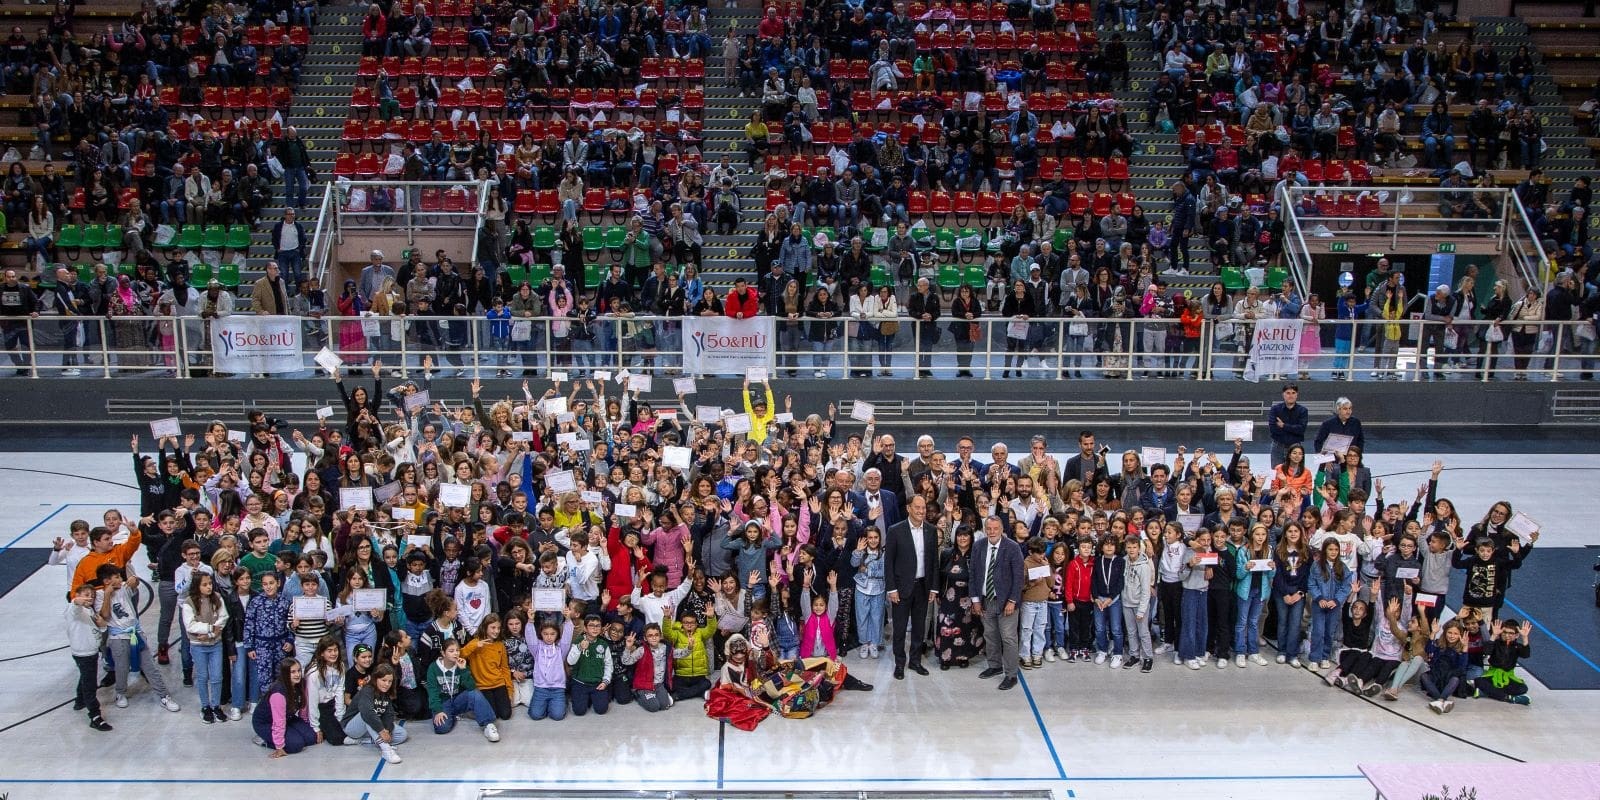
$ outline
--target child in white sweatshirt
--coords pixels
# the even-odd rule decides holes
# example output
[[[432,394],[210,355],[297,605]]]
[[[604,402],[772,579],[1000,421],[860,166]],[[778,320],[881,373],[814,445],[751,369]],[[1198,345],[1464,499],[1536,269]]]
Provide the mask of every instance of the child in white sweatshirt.
[[[113,727],[103,719],[99,702],[96,695],[98,684],[99,652],[106,625],[94,612],[96,589],[87,583],[76,588],[64,614],[70,650],[79,671],[74,710],[87,710],[90,727],[98,731],[111,731]]]

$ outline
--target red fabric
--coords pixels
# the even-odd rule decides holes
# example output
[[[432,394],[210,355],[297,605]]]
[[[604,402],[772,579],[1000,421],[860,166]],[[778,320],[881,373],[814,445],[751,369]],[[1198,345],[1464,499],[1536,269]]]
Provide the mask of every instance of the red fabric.
[[[727,722],[740,730],[753,731],[771,712],[769,708],[744,696],[725,684],[719,684],[712,689],[706,704],[706,713],[708,717]]]
[[[745,292],[741,294],[736,291],[730,291],[724,300],[725,315],[731,318],[739,318],[748,319],[753,318],[759,314],[759,293],[755,290],[746,286]]]
[[[1075,558],[1067,564],[1064,591],[1064,598],[1067,602],[1078,603],[1091,601],[1091,572],[1093,564],[1092,559]]]

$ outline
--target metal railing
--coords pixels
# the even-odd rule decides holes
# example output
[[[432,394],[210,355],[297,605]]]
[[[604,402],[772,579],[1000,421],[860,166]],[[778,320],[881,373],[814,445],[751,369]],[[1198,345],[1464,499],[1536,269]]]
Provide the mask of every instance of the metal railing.
[[[1420,242],[1461,241],[1493,243],[1495,252],[1503,252],[1512,227],[1522,225],[1524,238],[1533,236],[1531,225],[1511,207],[1516,203],[1514,192],[1501,188],[1406,186],[1383,189],[1352,187],[1313,187],[1285,186],[1283,211],[1289,221],[1303,231],[1299,243],[1304,250],[1307,243],[1345,233],[1387,236],[1390,249]],[[1300,206],[1307,200],[1313,208],[1308,211]],[[1482,199],[1482,207],[1473,201]]]
[[[339,231],[405,231],[408,245],[414,245],[416,231],[460,230],[464,220],[470,220],[475,232],[487,208],[489,190],[494,186],[492,181],[463,180],[449,181],[346,180],[341,178],[338,182],[338,199],[333,209]]]
[[[770,319],[773,329],[766,365],[776,377],[850,378],[1097,379],[1164,378],[1221,381],[1242,379],[1248,359],[1249,322],[1224,319],[1205,320],[1192,338],[1172,319],[1060,319],[894,320],[899,329],[887,335],[876,321],[841,318]],[[590,326],[590,338],[556,334],[574,327],[572,318],[529,318],[507,331],[480,317],[307,317],[302,324],[303,371],[274,377],[311,378],[322,374],[312,359],[324,345],[341,355],[352,372],[381,360],[385,370],[404,375],[417,371],[426,357],[443,376],[487,378],[566,371],[574,378],[592,377],[595,371],[627,369],[635,374],[684,375],[682,317],[598,317]],[[1302,342],[1298,375],[1315,380],[1585,380],[1599,364],[1592,321],[1506,323],[1360,320],[1324,320]],[[21,374],[36,377],[196,377],[214,375],[207,321],[192,317],[40,318],[1,321],[9,356]]]

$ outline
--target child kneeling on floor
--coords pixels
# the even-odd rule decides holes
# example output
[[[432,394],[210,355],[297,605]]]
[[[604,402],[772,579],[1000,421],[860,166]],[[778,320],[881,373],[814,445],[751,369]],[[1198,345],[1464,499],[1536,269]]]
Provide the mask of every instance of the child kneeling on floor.
[[[473,675],[461,655],[461,645],[453,639],[446,640],[438,659],[428,667],[425,683],[434,732],[441,735],[449,733],[455,726],[459,715],[470,713],[479,725],[485,738],[492,742],[499,742],[500,736],[495,721],[495,711],[488,699],[477,689]]]
[[[1531,629],[1531,622],[1512,620],[1495,620],[1492,624],[1493,641],[1487,647],[1486,667],[1483,675],[1475,680],[1476,697],[1484,697],[1529,706],[1528,686],[1514,673],[1519,660],[1530,656],[1531,652],[1528,639]]]

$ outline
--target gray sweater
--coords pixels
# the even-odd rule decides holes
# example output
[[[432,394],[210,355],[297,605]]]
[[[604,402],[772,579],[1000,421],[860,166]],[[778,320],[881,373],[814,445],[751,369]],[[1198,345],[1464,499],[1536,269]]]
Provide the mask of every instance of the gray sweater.
[[[1133,611],[1137,615],[1148,615],[1152,600],[1152,581],[1155,567],[1150,559],[1141,554],[1137,558],[1129,557],[1126,562],[1125,581],[1122,599],[1124,609]]]

